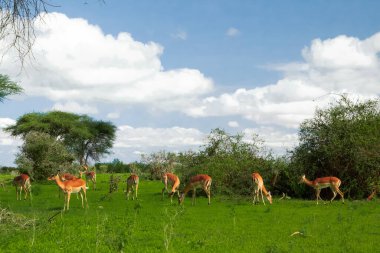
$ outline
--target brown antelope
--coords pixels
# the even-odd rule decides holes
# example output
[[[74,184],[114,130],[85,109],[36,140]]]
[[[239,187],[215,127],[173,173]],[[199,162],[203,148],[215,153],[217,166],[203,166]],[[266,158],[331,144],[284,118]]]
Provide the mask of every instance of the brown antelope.
[[[69,173],[62,173],[58,172],[59,176],[61,180],[61,181],[74,180],[79,179],[79,178]],[[58,185],[58,196],[60,199],[60,194],[62,190]],[[79,199],[78,194],[77,195],[77,199]]]
[[[175,174],[169,173],[165,173],[162,177],[162,182],[163,182],[165,186],[162,190],[162,200],[164,197],[164,193],[165,191],[168,192],[170,197],[171,197],[171,201],[172,203],[174,193],[177,193],[179,197],[179,192],[178,187],[179,189],[180,182],[179,178]],[[168,187],[169,186],[171,187],[170,192],[169,192]]]
[[[191,190],[193,191],[192,198],[192,202],[193,206],[195,204],[196,190],[198,188],[202,188],[205,192],[207,194],[208,200],[208,205],[210,205],[211,197],[211,191],[210,193],[211,188],[212,178],[209,176],[205,174],[198,174],[200,175],[193,176],[190,180],[190,181],[186,186],[182,193],[178,196],[178,200],[179,204],[182,204],[187,193]]]
[[[96,172],[94,171],[88,171],[88,166],[86,165],[82,165],[82,166],[84,169],[84,171],[80,171],[79,174],[81,179],[82,177],[82,175],[85,174],[86,182],[91,181],[93,184],[93,188],[95,191],[96,187]]]
[[[57,185],[61,188],[65,195],[64,206],[63,210],[69,210],[70,197],[72,193],[79,193],[81,197],[82,203],[82,208],[84,208],[83,195],[86,203],[86,206],[88,206],[87,202],[86,193],[86,182],[82,179],[70,180],[62,181],[59,176],[58,174],[56,175],[48,178],[48,180],[52,180],[56,181]]]
[[[127,185],[126,193],[128,201],[129,199],[129,195],[132,191],[132,199],[133,201],[135,197],[137,199],[138,190],[139,180],[139,179],[138,175],[134,174],[133,174],[129,176],[126,181]]]
[[[22,191],[26,192],[25,193],[24,199],[26,199],[29,192],[29,196],[31,196],[31,186],[30,177],[26,174],[21,174],[18,176],[14,177],[13,182],[13,184],[16,188],[16,200],[21,200],[22,196]]]
[[[335,197],[336,197],[337,193],[341,196],[342,201],[344,204],[344,196],[343,192],[340,191],[339,186],[341,185],[341,181],[339,178],[335,177],[328,177],[318,178],[313,181],[308,180],[305,176],[304,174],[300,179],[300,183],[304,183],[315,189],[316,193],[317,203],[318,205],[318,199],[320,199],[323,201],[321,197],[320,196],[321,189],[325,188],[330,187],[333,193],[333,198],[329,201],[332,202]]]
[[[260,174],[255,172],[256,173],[252,173],[252,180],[254,185],[253,196],[253,204],[259,203],[260,195],[261,193],[261,197],[264,205],[265,205],[264,197],[263,196],[263,191],[270,204],[272,204],[272,198],[271,193],[267,191],[264,185],[263,179]]]

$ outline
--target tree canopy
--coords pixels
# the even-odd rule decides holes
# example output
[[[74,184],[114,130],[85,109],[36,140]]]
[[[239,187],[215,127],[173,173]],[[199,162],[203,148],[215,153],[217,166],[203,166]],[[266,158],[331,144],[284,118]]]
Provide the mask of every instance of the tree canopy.
[[[13,94],[18,94],[22,92],[22,88],[16,83],[10,80],[8,76],[0,74],[0,102],[3,102],[6,97]]]
[[[61,141],[80,164],[88,163],[89,159],[92,159],[97,162],[101,156],[109,153],[115,139],[115,135],[116,127],[111,122],[99,121],[93,119],[85,115],[77,115],[72,113],[56,111],[45,113],[29,113],[24,115],[17,119],[16,124],[8,127],[5,130],[9,132],[14,136],[20,136],[25,140],[27,134],[34,131],[48,134],[57,140]]]

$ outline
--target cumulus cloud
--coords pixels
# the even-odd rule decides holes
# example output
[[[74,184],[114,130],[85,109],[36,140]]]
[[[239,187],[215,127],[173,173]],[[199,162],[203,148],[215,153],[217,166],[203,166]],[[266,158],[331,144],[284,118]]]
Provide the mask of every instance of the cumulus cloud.
[[[0,69],[1,73],[9,75],[12,79],[20,82],[28,96],[42,96],[56,102],[56,106],[68,110],[77,109],[83,112],[87,110],[91,113],[96,113],[96,109],[88,105],[103,102],[114,104],[141,104],[169,110],[164,103],[168,101],[177,108],[188,105],[192,100],[213,90],[213,81],[202,74],[199,70],[186,68],[165,70],[161,63],[160,59],[164,47],[154,42],[144,43],[137,41],[129,33],[121,32],[116,37],[105,33],[97,26],[90,24],[85,20],[80,18],[69,18],[63,14],[55,13],[45,14],[43,21],[36,20],[36,39],[33,50],[33,64],[25,65],[21,73],[14,61],[16,52],[9,52],[4,55]],[[85,106],[77,106],[82,103]]]
[[[297,128],[302,121],[313,116],[316,107],[323,107],[336,98],[326,95],[333,94],[347,94],[352,97],[364,99],[379,96],[380,92],[380,60],[379,56],[380,48],[380,32],[364,40],[346,36],[341,36],[323,41],[319,39],[313,40],[310,46],[301,50],[305,62],[295,63],[290,63],[275,67],[275,69],[283,72],[285,77],[273,84],[252,89],[241,88],[231,93],[225,93],[218,96],[205,97],[197,106],[186,109],[186,113],[194,117],[222,116],[227,115],[240,115],[259,124],[284,126],[290,128]]]
[[[135,128],[128,125],[118,126],[117,135],[117,140],[114,147],[127,147],[125,148],[134,147],[142,148],[145,147],[158,147],[162,148],[169,147],[182,147],[197,146],[203,144],[204,139],[206,135],[197,129],[191,128],[172,127],[170,128],[148,128],[150,127]]]

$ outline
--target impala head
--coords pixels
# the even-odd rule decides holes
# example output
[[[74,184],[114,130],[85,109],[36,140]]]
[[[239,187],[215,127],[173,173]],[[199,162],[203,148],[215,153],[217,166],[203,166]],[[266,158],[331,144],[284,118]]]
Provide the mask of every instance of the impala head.
[[[305,175],[306,174],[302,175],[299,182],[300,184],[304,182],[306,178]]]
[[[270,190],[266,196],[268,200],[270,203],[271,205],[272,203],[272,198]]]

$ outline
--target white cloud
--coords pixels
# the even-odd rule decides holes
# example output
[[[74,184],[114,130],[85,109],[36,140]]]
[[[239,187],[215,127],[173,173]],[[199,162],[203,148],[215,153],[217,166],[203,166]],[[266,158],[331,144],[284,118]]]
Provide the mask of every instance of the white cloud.
[[[18,146],[21,145],[21,141],[19,138],[11,136],[10,134],[4,131],[4,127],[5,128],[16,123],[16,121],[12,119],[8,118],[0,118],[0,153],[1,161],[0,166],[3,165],[12,165],[16,154],[18,150]]]
[[[98,112],[97,108],[89,105],[87,104],[81,104],[76,102],[68,101],[70,102],[60,103],[55,103],[52,108],[53,110],[69,112],[77,113],[82,114],[97,114]]]
[[[228,124],[228,126],[234,128],[238,128],[239,127],[239,123],[236,121],[229,121]]]
[[[298,142],[298,133],[295,131],[290,131],[287,129],[275,127],[270,127],[260,126],[262,127],[244,129],[243,133],[247,136],[250,136],[254,134],[258,134],[259,138],[265,140],[264,145],[274,151],[274,153],[280,154],[284,154],[286,149],[291,149],[295,147]]]
[[[380,32],[364,40],[345,36],[341,36],[323,41],[319,39],[313,41],[310,47],[305,48],[302,52],[305,62],[285,64],[274,68],[284,72],[284,77],[274,84],[252,89],[241,88],[232,93],[225,93],[218,96],[211,96],[203,99],[197,106],[187,108],[186,113],[194,117],[200,117],[234,115],[240,115],[261,125],[278,125],[296,129],[302,121],[313,116],[316,107],[323,107],[336,98],[327,94],[341,94],[346,93],[350,96],[363,99],[377,97],[380,93],[380,60],[379,56],[380,48]]]
[[[235,37],[239,35],[240,33],[241,32],[237,29],[233,27],[231,27],[226,31],[226,35],[230,37]]]
[[[150,127],[135,128],[127,125],[123,125],[118,127],[117,134],[117,140],[115,143],[115,147],[123,147],[128,148],[133,147],[137,148],[152,147],[159,147],[163,149],[169,147],[177,147],[175,148],[184,147],[197,146],[203,144],[204,139],[206,135],[198,130],[193,128],[183,128],[179,127],[165,128],[148,128]]]
[[[20,82],[28,96],[42,96],[59,103],[55,106],[71,109],[88,110],[93,114],[96,110],[88,105],[93,104],[104,103],[128,105],[137,103],[167,110],[172,110],[167,105],[174,106],[178,109],[188,106],[193,100],[212,91],[214,82],[197,70],[188,68],[165,70],[161,63],[160,58],[163,51],[162,46],[154,42],[144,43],[134,40],[130,33],[122,32],[115,37],[104,33],[99,27],[89,24],[86,20],[79,18],[69,18],[63,14],[51,13],[44,16],[44,21],[36,21],[36,39],[33,49],[33,64],[25,65],[20,75],[20,70],[13,60],[17,59],[16,52],[8,52],[3,58],[0,67],[1,73],[9,75],[12,79]],[[86,106],[76,106],[82,103]]]

